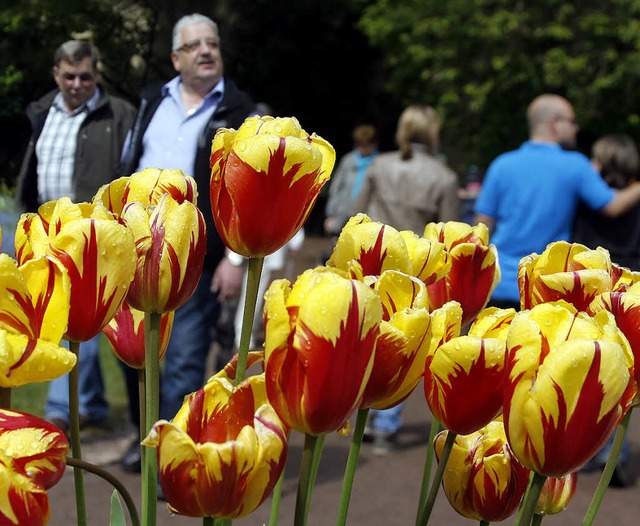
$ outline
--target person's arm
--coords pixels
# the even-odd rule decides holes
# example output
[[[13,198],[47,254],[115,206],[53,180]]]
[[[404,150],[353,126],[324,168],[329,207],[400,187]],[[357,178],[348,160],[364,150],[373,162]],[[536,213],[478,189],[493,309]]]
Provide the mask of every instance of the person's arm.
[[[493,232],[495,222],[493,218],[487,215],[477,213],[474,217],[474,221],[473,219],[474,224],[484,223],[487,227],[488,228],[490,233]]]
[[[629,186],[621,190],[617,190],[612,200],[599,211],[607,217],[616,217],[621,215],[640,202],[640,182],[635,181]]]

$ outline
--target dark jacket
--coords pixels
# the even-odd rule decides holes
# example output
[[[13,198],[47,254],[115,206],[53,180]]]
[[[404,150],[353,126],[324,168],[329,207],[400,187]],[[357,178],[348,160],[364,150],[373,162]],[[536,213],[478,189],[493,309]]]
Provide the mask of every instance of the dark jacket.
[[[107,95],[101,87],[101,94],[95,109],[89,113],[79,129],[75,156],[73,180],[76,202],[90,201],[100,186],[113,180],[119,173],[119,167],[122,149],[128,132],[133,124],[136,110],[132,104],[120,98]],[[17,190],[17,200],[26,211],[35,211],[40,204],[38,198],[36,144],[44,126],[47,115],[55,97],[59,91],[55,89],[40,99],[28,105],[26,112],[32,126],[32,133],[18,177]]]
[[[256,105],[248,94],[238,89],[233,82],[225,78],[224,95],[211,118],[200,134],[198,141],[193,176],[198,186],[198,206],[204,217],[207,229],[207,252],[204,263],[204,268],[213,272],[224,255],[225,248],[217,232],[211,209],[209,188],[210,180],[210,165],[211,143],[218,128],[239,128],[247,117],[256,113]],[[156,83],[145,88],[141,95],[141,102],[131,135],[130,147],[121,170],[123,175],[129,175],[136,170],[143,152],[143,146],[142,139],[151,119],[158,107],[162,99],[162,84]]]

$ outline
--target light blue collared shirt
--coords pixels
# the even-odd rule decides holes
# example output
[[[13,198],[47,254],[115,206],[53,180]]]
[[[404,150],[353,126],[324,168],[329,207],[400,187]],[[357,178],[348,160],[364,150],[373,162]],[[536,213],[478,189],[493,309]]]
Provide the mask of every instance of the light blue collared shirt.
[[[181,170],[187,175],[193,176],[198,137],[215,111],[224,93],[224,79],[221,78],[214,88],[208,93],[199,107],[188,113],[183,104],[181,94],[182,84],[181,79],[178,75],[162,87],[163,98],[151,120],[144,134],[143,141],[143,151],[136,172],[146,168],[175,169]]]

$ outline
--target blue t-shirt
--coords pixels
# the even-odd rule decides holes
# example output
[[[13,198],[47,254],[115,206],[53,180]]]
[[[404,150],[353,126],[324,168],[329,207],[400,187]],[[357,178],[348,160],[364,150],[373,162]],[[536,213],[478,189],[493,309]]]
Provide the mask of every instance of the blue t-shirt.
[[[566,151],[556,144],[526,141],[519,149],[501,155],[495,159],[488,169],[480,194],[475,205],[475,213],[493,217],[495,224],[490,241],[497,246],[502,277],[492,296],[496,300],[520,301],[517,283],[517,270],[520,259],[532,253],[541,253],[550,242],[570,239],[573,222],[578,204],[583,201],[590,209],[599,210],[614,198],[615,193],[602,179],[585,156],[578,152]]]

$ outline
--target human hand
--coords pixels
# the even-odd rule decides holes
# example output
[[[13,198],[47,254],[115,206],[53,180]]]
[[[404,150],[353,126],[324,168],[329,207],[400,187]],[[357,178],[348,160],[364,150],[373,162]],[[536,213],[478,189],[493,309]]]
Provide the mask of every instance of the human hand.
[[[213,293],[217,292],[219,301],[222,301],[240,295],[245,266],[241,265],[235,266],[225,257],[220,262],[216,268],[212,280],[210,289]]]

